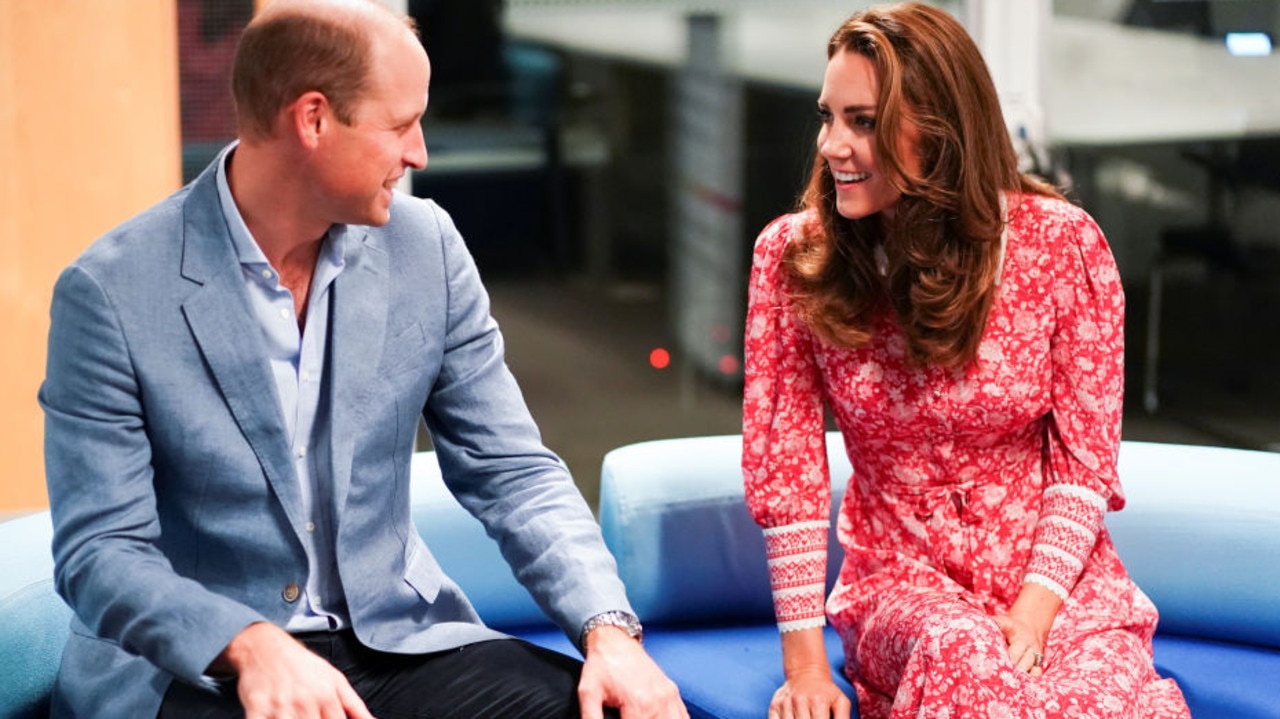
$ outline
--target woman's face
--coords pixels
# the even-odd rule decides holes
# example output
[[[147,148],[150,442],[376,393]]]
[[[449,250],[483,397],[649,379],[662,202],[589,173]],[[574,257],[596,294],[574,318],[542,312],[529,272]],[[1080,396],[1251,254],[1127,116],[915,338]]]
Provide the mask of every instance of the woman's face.
[[[873,61],[858,53],[846,50],[833,55],[828,64],[817,106],[822,123],[817,142],[818,151],[826,161],[835,185],[837,212],[846,219],[860,219],[882,212],[890,217],[901,195],[880,167],[876,153],[875,128],[877,117],[878,79]],[[899,155],[909,168],[913,166],[915,133],[907,126],[899,143]]]

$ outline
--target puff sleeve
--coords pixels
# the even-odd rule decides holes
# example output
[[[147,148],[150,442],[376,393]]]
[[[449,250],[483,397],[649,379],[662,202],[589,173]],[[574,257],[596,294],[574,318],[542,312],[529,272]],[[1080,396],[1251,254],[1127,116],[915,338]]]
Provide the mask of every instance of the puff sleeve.
[[[1124,503],[1116,468],[1120,439],[1124,379],[1123,356],[1124,296],[1117,266],[1099,227],[1084,211],[1068,205],[1062,222],[1044,222],[1047,231],[1061,234],[1048,242],[1054,255],[1054,328],[1050,338],[1051,390],[1052,409],[1046,425],[1046,478],[1040,516],[1024,581],[1043,585],[1065,600],[1077,581],[1101,531],[1105,511],[1120,509]]]
[[[785,291],[782,256],[790,238],[802,228],[803,215],[789,215],[775,221],[763,230],[756,242],[751,273],[745,340],[745,375],[743,425],[743,467],[746,501],[751,514],[764,531],[775,609],[781,632],[825,625],[824,598],[831,497],[824,432],[822,382],[812,349],[813,338],[795,313]]]

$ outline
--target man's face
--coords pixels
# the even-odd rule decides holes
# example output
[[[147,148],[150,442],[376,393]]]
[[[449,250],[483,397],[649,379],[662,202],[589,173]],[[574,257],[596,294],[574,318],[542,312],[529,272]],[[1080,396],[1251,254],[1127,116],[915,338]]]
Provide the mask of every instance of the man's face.
[[[350,126],[332,118],[331,131],[316,165],[319,212],[332,215],[326,219],[334,223],[380,226],[388,221],[393,189],[407,171],[425,168],[427,157],[420,121],[426,106],[430,69],[426,54],[412,33],[406,29],[401,32],[390,32],[374,39],[369,83],[357,105]]]

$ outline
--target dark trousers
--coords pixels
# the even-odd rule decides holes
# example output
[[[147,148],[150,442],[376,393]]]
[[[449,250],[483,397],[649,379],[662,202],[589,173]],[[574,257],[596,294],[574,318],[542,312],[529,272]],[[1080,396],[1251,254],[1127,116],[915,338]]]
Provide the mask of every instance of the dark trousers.
[[[309,649],[340,669],[377,719],[474,719],[478,718],[577,719],[580,713],[576,690],[582,666],[578,660],[517,639],[484,641],[452,650],[423,655],[403,655],[378,652],[362,646],[350,631],[313,633],[296,635]],[[241,719],[244,715],[233,683],[218,695],[175,680],[164,697],[158,719]],[[619,716],[607,711],[606,718]]]

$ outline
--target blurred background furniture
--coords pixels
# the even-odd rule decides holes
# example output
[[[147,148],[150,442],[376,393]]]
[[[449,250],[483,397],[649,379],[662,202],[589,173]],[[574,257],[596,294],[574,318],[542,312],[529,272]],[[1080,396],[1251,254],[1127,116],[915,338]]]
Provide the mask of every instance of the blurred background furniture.
[[[1200,278],[1200,303],[1226,297],[1219,321],[1248,327],[1251,315],[1265,300],[1265,290],[1272,288],[1280,277],[1280,231],[1270,245],[1249,242],[1238,236],[1232,212],[1253,192],[1272,193],[1271,203],[1280,201],[1280,134],[1204,143],[1201,148],[1182,150],[1182,156],[1205,172],[1207,179],[1205,219],[1199,224],[1168,226],[1159,232],[1157,250],[1149,268],[1147,282],[1148,295],[1143,380],[1143,406],[1150,414],[1160,409],[1161,356],[1165,301],[1169,278]],[[1234,349],[1243,354],[1247,345]],[[1230,371],[1225,365],[1215,371]]]

